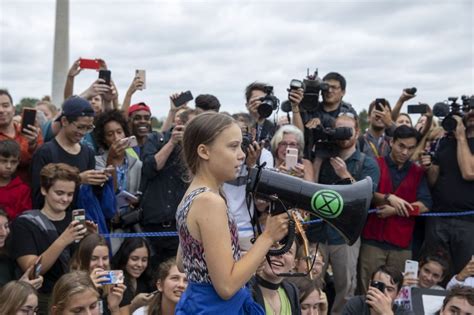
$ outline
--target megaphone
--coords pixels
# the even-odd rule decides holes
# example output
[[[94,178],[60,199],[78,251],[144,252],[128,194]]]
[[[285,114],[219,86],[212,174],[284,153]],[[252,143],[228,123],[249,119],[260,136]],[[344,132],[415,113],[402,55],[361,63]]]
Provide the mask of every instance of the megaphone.
[[[349,245],[354,244],[362,232],[365,225],[372,196],[372,181],[370,177],[362,180],[350,185],[326,185],[314,183],[289,175],[260,167],[250,169],[246,189],[247,193],[252,193],[255,197],[271,201],[278,200],[285,205],[286,208],[298,208],[303,209],[322,219],[337,230]]]

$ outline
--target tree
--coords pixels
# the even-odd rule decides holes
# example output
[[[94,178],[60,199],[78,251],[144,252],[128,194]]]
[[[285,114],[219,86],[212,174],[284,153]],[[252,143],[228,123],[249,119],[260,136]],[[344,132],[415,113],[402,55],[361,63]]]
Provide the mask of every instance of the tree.
[[[15,106],[16,112],[17,114],[21,114],[23,108],[26,107],[30,108],[34,108],[36,103],[40,100],[36,98],[32,98],[26,97],[24,98],[22,98],[19,103]]]
[[[364,133],[365,131],[368,127],[368,113],[366,109],[363,109],[363,110],[359,112],[359,124],[361,133]]]

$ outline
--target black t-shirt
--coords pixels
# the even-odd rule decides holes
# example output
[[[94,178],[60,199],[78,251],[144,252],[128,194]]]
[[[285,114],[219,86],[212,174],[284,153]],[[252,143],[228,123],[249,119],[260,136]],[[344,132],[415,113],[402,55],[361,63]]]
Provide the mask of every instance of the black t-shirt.
[[[127,287],[125,291],[124,292],[122,300],[120,304],[120,307],[126,306],[131,304],[132,301],[135,296],[141,293],[150,293],[153,291],[153,287],[150,285],[150,281],[145,279],[144,275],[138,279],[137,280],[137,288],[135,292],[129,280],[127,275],[125,279],[125,284]]]
[[[63,149],[55,139],[53,139],[40,147],[33,155],[31,167],[32,181],[32,202],[33,208],[39,209],[43,207],[44,199],[40,191],[40,170],[46,165],[50,163],[65,163],[78,168],[80,172],[88,170],[95,169],[95,162],[94,151],[92,150],[86,145],[81,144],[81,149],[79,153],[75,155],[69,153]],[[75,199],[72,204],[73,208],[75,204]]]
[[[16,260],[19,257],[30,255],[35,255],[39,256],[51,246],[52,242],[42,230],[32,222],[20,216],[13,221],[11,228],[12,238],[11,257]],[[59,261],[57,260],[44,276],[43,274],[44,280],[42,287],[39,291],[42,293],[51,293],[55,283],[62,275],[68,271],[64,269]],[[64,219],[60,221],[50,221],[56,228],[58,235],[61,235],[68,226],[72,220],[71,212],[66,212],[66,215]],[[70,245],[65,250],[70,252]]]
[[[433,163],[439,164],[439,176],[432,191],[433,201],[433,211],[438,212],[454,212],[474,210],[474,181],[467,181],[463,179],[461,173],[457,159],[457,140],[453,137],[446,137],[441,140]],[[468,143],[471,153],[474,154],[474,138],[469,138]]]

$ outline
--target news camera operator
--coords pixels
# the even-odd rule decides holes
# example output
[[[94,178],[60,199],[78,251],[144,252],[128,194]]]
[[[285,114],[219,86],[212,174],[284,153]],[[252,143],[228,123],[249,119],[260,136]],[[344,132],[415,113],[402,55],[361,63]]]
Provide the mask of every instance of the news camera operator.
[[[454,119],[456,123],[454,130],[441,139],[433,160],[428,154],[422,156],[421,162],[427,173],[429,183],[432,187],[432,192],[434,205],[433,212],[450,212],[454,213],[464,211],[474,210],[474,111],[471,105],[470,110],[462,119],[459,113],[452,115],[448,118]],[[448,251],[452,260],[455,273],[459,273],[471,258],[474,251],[474,228],[474,216],[445,217],[429,217],[426,221],[425,243],[429,247],[442,244]],[[445,129],[449,127],[445,122],[448,117],[441,123]]]
[[[356,145],[359,134],[359,126],[357,118],[352,114],[348,112],[341,112],[335,123],[335,128],[350,128],[352,134],[349,139],[337,142],[339,149],[337,155],[324,160],[319,171],[317,170],[319,174],[318,183],[327,184],[349,184],[363,179],[368,176],[372,178],[374,192],[376,191],[380,175],[380,172],[376,161],[372,158],[359,151]],[[334,277],[334,282],[336,294],[332,309],[330,314],[340,314],[346,302],[353,297],[356,286],[357,260],[358,260],[360,245],[360,240],[351,246],[347,245],[344,240],[335,229],[324,223],[320,225],[310,225],[308,229],[308,236],[311,242],[319,242],[325,261],[325,266],[331,264]]]
[[[175,218],[176,210],[188,186],[185,180],[186,169],[182,160],[181,155],[182,148],[181,145],[186,121],[184,124],[175,126],[172,130],[164,134],[156,132],[152,132],[145,143],[143,150],[143,157],[142,178],[140,189],[143,193],[140,205],[143,210],[142,226],[144,231],[149,232],[165,232],[176,231],[176,223]],[[161,237],[159,238],[151,238],[150,243],[154,251],[153,264],[157,265],[161,262],[175,256],[178,248],[178,239],[175,237]],[[189,110],[195,112],[195,110]]]
[[[250,114],[256,122],[256,140],[269,142],[275,133],[275,126],[271,121],[267,119],[278,106],[279,101],[273,94],[273,87],[261,82],[253,82],[247,86],[245,90],[246,106]],[[302,127],[301,116],[294,114],[299,114],[299,110],[298,106],[303,98],[303,89],[289,90],[289,98],[293,112],[293,116]]]

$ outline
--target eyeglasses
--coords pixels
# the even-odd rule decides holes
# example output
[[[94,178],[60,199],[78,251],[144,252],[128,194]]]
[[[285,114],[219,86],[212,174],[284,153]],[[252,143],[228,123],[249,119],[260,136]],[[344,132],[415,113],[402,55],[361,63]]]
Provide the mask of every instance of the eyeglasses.
[[[346,111],[342,111],[344,112],[340,112],[337,117],[345,116],[355,119],[355,117],[354,113]]]
[[[341,89],[341,87],[336,85],[328,85],[328,90],[332,90],[336,91],[340,89]]]
[[[285,147],[287,147],[294,148],[298,146],[298,143],[294,142],[285,142],[283,141],[279,143],[278,146]]]
[[[95,126],[93,124],[91,125],[79,125],[75,122],[72,122],[72,123],[78,130],[83,131],[88,133],[94,130]]]

